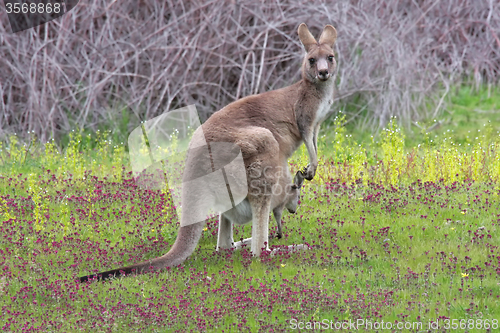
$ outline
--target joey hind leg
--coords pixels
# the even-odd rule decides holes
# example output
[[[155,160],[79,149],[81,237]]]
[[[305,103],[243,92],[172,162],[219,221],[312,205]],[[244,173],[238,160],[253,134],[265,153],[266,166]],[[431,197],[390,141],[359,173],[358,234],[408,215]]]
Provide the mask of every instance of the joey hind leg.
[[[232,248],[237,250],[242,248],[245,245],[249,245],[251,242],[251,238],[244,239],[240,241],[234,242],[233,235],[233,224],[222,212],[219,216],[219,225],[217,245],[217,252],[221,249],[230,249]]]
[[[221,213],[219,216],[219,225],[217,245],[217,251],[219,251],[219,249],[229,249],[233,247],[233,227],[232,222]]]

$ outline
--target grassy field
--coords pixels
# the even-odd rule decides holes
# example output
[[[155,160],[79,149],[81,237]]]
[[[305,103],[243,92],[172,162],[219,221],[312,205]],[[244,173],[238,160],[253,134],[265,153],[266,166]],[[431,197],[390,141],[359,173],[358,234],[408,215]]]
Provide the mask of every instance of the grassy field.
[[[454,328],[461,332],[500,331],[500,144],[498,111],[500,96],[483,91],[474,94],[464,88],[453,97],[444,124],[431,133],[403,131],[393,122],[374,139],[343,125],[344,119],[341,114],[331,123],[320,140],[320,166],[316,179],[306,183],[298,212],[294,215],[284,213],[284,238],[270,241],[271,248],[300,243],[312,245],[307,251],[252,258],[248,250],[216,252],[217,218],[209,218],[198,249],[182,266],[151,274],[82,285],[74,281],[76,277],[155,257],[166,252],[176,238],[178,222],[166,190],[151,191],[138,188],[130,175],[125,147],[107,142],[105,133],[89,139],[73,133],[66,148],[61,152],[53,143],[20,146],[13,137],[1,147],[0,156],[0,295],[0,326],[3,332],[124,332],[207,331],[211,332],[317,330],[344,327],[344,331],[442,332]],[[293,172],[307,163],[306,153],[302,147],[290,161]],[[235,227],[235,239],[251,235],[251,226]]]

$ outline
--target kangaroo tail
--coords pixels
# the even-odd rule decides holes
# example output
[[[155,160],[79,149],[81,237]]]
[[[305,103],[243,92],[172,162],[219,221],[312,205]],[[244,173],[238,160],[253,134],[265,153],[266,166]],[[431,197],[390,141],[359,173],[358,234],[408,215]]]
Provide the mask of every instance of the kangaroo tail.
[[[93,279],[104,280],[116,276],[128,275],[132,273],[140,274],[179,265],[187,259],[194,251],[199,241],[205,223],[204,221],[185,226],[181,226],[179,229],[177,238],[172,247],[165,255],[146,261],[133,265],[99,273],[92,275],[84,276],[79,278],[80,282],[85,282]]]

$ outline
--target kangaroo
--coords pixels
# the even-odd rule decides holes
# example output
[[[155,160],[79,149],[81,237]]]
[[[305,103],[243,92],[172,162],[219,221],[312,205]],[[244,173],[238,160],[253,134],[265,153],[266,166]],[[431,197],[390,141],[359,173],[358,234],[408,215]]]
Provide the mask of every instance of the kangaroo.
[[[285,167],[285,172],[283,176],[279,178],[278,185],[272,194],[271,201],[271,207],[278,229],[276,236],[279,240],[282,236],[282,229],[281,220],[283,211],[285,206],[290,213],[295,213],[297,208],[300,197],[300,192],[304,179],[302,171],[297,171],[292,184],[288,168]],[[238,249],[245,245],[251,243],[251,238],[248,238],[233,244],[233,241],[232,224],[242,225],[252,221],[252,209],[249,201],[247,198],[235,207],[221,214],[219,221],[226,221],[223,223],[231,223],[231,232],[224,234],[219,230],[217,248],[218,251],[224,243],[226,248],[232,243],[234,248]]]
[[[330,115],[334,94],[334,76],[337,65],[334,56],[333,47],[337,37],[336,29],[330,25],[326,25],[317,41],[303,22],[298,28],[298,36],[305,49],[306,53],[302,63],[301,80],[290,86],[279,89],[245,97],[231,103],[215,113],[201,126],[194,133],[187,156],[183,180],[193,180],[195,175],[205,174],[208,167],[203,163],[198,163],[209,154],[212,160],[213,153],[209,148],[217,143],[229,143],[240,149],[245,167],[247,179],[229,179],[233,181],[247,182],[248,187],[247,202],[251,209],[252,223],[251,251],[254,256],[260,256],[262,250],[268,250],[269,233],[268,229],[272,200],[272,189],[280,180],[279,170],[287,161],[299,146],[304,143],[308,152],[309,163],[302,172],[305,179],[310,180],[314,178],[318,166],[317,139],[321,123]],[[144,273],[181,264],[193,253],[198,243],[206,221],[189,221],[190,214],[182,214],[177,238],[172,247],[165,255],[133,265],[79,278],[81,283],[93,278],[105,279],[110,277],[134,273]],[[182,194],[182,205],[189,208],[182,211],[196,210],[198,204],[206,198],[216,197],[221,189],[208,187],[196,190],[184,185],[183,181]],[[223,212],[220,216],[219,225],[218,248],[231,248],[240,245],[232,243],[232,222]],[[202,153],[197,149],[203,141],[209,151]],[[203,203],[208,206],[217,207],[217,200]]]

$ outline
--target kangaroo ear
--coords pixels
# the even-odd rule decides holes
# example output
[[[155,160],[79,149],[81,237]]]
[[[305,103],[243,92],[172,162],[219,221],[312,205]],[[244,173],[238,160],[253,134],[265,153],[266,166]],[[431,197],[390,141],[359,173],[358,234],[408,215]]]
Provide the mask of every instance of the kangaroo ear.
[[[304,177],[302,171],[298,170],[294,178],[294,185],[298,188],[302,187],[304,181]]]
[[[317,41],[316,40],[309,30],[305,23],[301,23],[298,28],[298,32],[299,38],[308,53],[312,45],[317,45]]]
[[[319,39],[319,44],[325,44],[333,48],[333,46],[337,38],[337,32],[335,28],[331,25],[326,25],[323,30]]]

